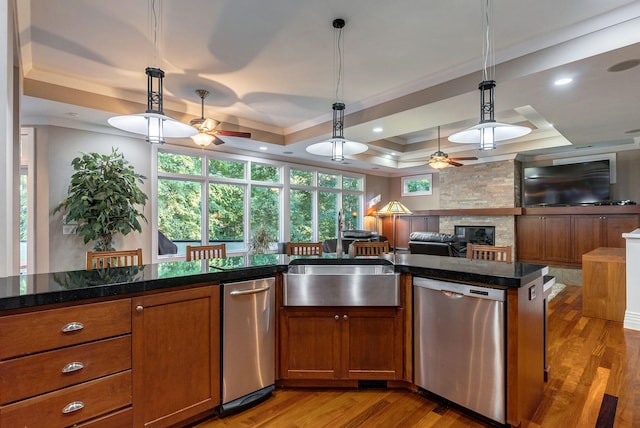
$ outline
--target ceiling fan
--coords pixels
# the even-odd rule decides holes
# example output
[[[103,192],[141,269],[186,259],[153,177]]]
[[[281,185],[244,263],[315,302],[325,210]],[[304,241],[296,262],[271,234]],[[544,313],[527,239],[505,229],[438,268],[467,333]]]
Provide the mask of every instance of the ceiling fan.
[[[440,126],[438,126],[438,150],[429,157],[428,165],[435,169],[441,170],[450,165],[458,167],[464,164],[460,163],[456,161],[463,160],[477,160],[477,157],[467,157],[449,158],[447,153],[442,152],[440,149]]]
[[[204,118],[204,99],[209,95],[209,91],[202,89],[198,89],[194,92],[201,98],[201,117],[190,121],[190,125],[198,130],[198,134],[191,137],[194,141],[194,142],[202,147],[206,147],[212,142],[216,145],[224,144],[224,142],[216,136],[229,136],[247,138],[251,138],[251,134],[246,132],[228,131],[215,129],[220,123],[219,121],[209,118]]]

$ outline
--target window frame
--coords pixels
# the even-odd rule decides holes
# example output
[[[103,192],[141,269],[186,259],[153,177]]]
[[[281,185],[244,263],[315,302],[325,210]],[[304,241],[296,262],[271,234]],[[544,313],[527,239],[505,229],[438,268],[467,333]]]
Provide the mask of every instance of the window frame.
[[[244,215],[244,249],[236,254],[246,254],[250,240],[251,226],[251,186],[266,187],[276,187],[280,189],[279,206],[280,217],[278,242],[287,242],[290,236],[290,220],[287,209],[290,205],[290,189],[310,191],[313,195],[313,217],[312,221],[313,239],[317,242],[319,233],[318,226],[318,199],[319,191],[338,193],[338,207],[342,209],[344,193],[359,195],[361,214],[357,220],[360,228],[364,223],[366,175],[327,168],[319,168],[302,164],[295,164],[263,158],[219,152],[204,151],[196,148],[168,145],[152,147],[151,177],[153,181],[151,193],[152,258],[154,262],[160,261],[183,260],[185,255],[158,255],[158,187],[159,179],[166,178],[201,182],[203,191],[200,203],[203,204],[201,224],[203,239],[208,238],[208,209],[209,185],[213,183],[245,185]],[[203,163],[201,175],[158,172],[158,152],[201,157]],[[211,159],[245,163],[244,179],[216,177],[209,175],[209,159]],[[279,168],[279,182],[251,180],[251,168],[253,164]],[[312,172],[313,186],[290,184],[290,169]],[[319,173],[337,175],[338,188],[318,187],[318,177]],[[343,190],[343,176],[361,180],[361,190]]]

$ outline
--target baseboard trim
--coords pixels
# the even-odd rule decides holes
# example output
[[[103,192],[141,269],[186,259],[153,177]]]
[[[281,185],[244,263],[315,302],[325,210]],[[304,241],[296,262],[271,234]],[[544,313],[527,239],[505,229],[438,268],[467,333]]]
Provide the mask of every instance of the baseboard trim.
[[[624,322],[624,328],[627,329],[635,330],[640,331],[640,313],[635,312],[631,312],[627,310],[625,313]]]

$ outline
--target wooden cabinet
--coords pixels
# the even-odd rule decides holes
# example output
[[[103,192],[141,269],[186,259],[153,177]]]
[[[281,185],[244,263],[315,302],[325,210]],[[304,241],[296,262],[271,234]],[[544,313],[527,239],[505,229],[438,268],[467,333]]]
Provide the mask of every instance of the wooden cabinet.
[[[639,227],[640,223],[637,215],[615,215],[611,216],[601,215],[597,215],[589,216],[585,215],[583,216],[572,216],[572,237],[573,247],[572,262],[581,264],[583,255],[599,247],[618,248],[624,248],[626,244],[621,234],[632,231]]]
[[[571,262],[571,243],[570,239],[571,231],[571,221],[570,216],[521,216],[517,218],[517,225],[516,240],[518,260],[526,262],[536,262],[543,261],[546,263],[566,264]]]
[[[396,246],[399,248],[408,248],[409,238],[410,233],[416,231],[424,231],[439,232],[439,216],[409,215],[396,216],[396,228],[395,232],[396,240]],[[387,236],[392,246],[394,238],[393,216],[388,216],[383,219],[382,235]]]
[[[0,426],[55,427],[75,425],[98,426],[96,420],[119,420],[131,426],[132,389],[131,384],[131,304],[129,298],[116,301],[95,303],[0,317]]]
[[[401,379],[403,374],[403,324],[402,309],[393,308],[295,308],[288,307],[281,310],[280,321],[280,363],[282,379],[331,379],[386,380]]]
[[[218,287],[201,286],[196,288],[137,297],[132,299],[134,426],[169,426],[209,410],[220,404],[220,299]]]
[[[588,215],[525,215],[517,217],[517,227],[516,236],[518,261],[573,266],[580,266],[582,262],[582,255],[600,247],[624,248],[625,242],[621,235],[640,227],[640,216],[636,214]]]

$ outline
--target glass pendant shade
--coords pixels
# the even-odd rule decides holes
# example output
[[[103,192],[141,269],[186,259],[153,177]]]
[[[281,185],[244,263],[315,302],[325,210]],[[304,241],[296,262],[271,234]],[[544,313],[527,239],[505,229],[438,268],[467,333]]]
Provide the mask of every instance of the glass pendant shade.
[[[436,169],[440,170],[446,168],[449,164],[447,157],[441,155],[433,154],[430,158],[428,165],[433,168]]]
[[[198,146],[205,147],[212,143],[215,137],[205,132],[198,132],[198,133],[190,137]]]

